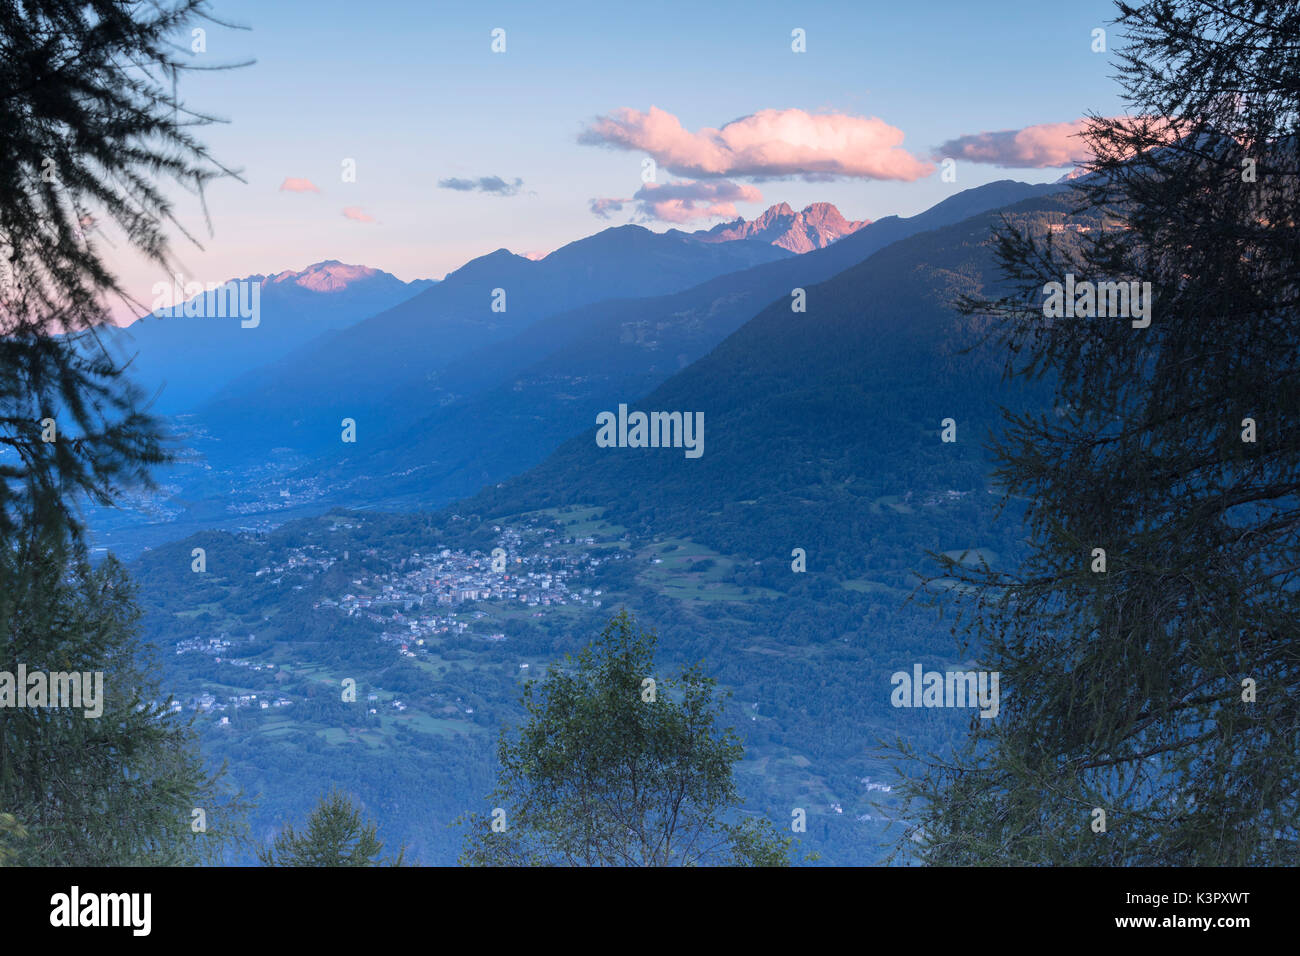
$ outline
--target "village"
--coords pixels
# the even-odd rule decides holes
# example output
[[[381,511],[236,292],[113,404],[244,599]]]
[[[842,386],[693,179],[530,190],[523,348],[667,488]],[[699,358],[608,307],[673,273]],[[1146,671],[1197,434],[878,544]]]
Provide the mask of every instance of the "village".
[[[388,573],[352,580],[356,591],[313,603],[314,610],[336,609],[347,616],[362,615],[388,628],[382,638],[399,646],[401,654],[412,657],[417,653],[410,648],[438,635],[460,635],[471,631],[472,623],[494,617],[490,609],[474,608],[465,616],[453,609],[490,601],[499,607],[513,605],[536,609],[573,605],[601,607],[601,591],[582,584],[583,573],[597,568],[605,559],[579,547],[595,545],[595,537],[558,539],[570,548],[557,548],[553,539],[540,540],[540,549],[525,545],[519,528],[493,526],[499,540],[491,552],[442,549],[435,553],[414,552]],[[323,560],[290,552],[287,567],[300,567]],[[504,634],[475,628],[472,632],[490,641],[505,640]],[[537,609],[532,615],[539,618],[544,612]]]
[[[416,658],[431,650],[437,638],[469,636],[488,642],[505,642],[504,620],[509,617],[541,617],[550,609],[568,606],[601,607],[603,592],[585,581],[606,559],[594,536],[561,537],[550,527],[497,525],[492,528],[497,540],[490,552],[445,548],[434,551],[415,551],[398,560],[387,554],[386,569],[351,579],[348,591],[311,601],[312,611],[361,619],[383,626],[379,637],[401,657]],[[278,559],[254,571],[254,577],[268,584],[302,590],[338,563],[350,561],[353,551],[314,542],[287,548]],[[237,652],[238,645],[255,637],[222,633],[215,637],[193,636],[175,642],[175,655],[199,654],[215,662],[256,671],[276,671],[276,663],[246,659]],[[246,707],[263,710],[288,707],[293,701],[284,696],[247,694],[223,698],[207,693],[188,698],[186,709],[209,714]],[[375,547],[355,551],[373,566],[380,553]],[[329,530],[356,530],[359,525],[343,520]],[[392,705],[403,711],[405,707],[399,700]]]

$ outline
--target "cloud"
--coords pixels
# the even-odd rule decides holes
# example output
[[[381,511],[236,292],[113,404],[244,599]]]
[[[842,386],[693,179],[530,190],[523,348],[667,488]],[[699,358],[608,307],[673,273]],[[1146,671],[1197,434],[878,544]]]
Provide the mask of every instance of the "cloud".
[[[343,208],[342,215],[347,218],[358,222],[371,223],[376,222],[373,218],[362,211],[359,207],[353,206]]]
[[[632,202],[632,198],[594,198],[589,201],[589,206],[592,213],[601,218],[608,220],[610,212],[617,212],[623,209],[624,204]]]
[[[312,192],[321,193],[320,189],[307,179],[303,178],[288,177],[280,184],[279,191],[300,192]]]
[[[1085,142],[1078,134],[1084,130],[1089,121],[1081,119],[1071,122],[1036,124],[1017,130],[1007,130],[966,135],[947,141],[938,148],[937,156],[1013,168],[1043,168],[1071,166],[1091,161],[1092,155]]]
[[[738,216],[734,202],[762,202],[762,195],[756,187],[724,180],[702,181],[681,180],[663,184],[647,183],[630,198],[594,198],[589,201],[589,207],[594,215],[608,220],[610,212],[621,211],[626,204],[637,203],[637,219],[654,220],[681,224],[695,220],[721,217],[734,218]]]
[[[914,181],[932,173],[934,166],[902,149],[903,132],[879,119],[837,114],[811,114],[799,109],[763,110],[725,124],[719,129],[705,128],[693,133],[683,128],[676,116],[652,105],[647,113],[625,108],[595,119],[579,136],[580,143],[647,152],[661,165],[678,175],[705,178],[727,176],[774,178],[800,176],[811,181],[840,177]]]
[[[438,183],[438,187],[460,191],[478,191],[503,196],[513,196],[519,193],[523,183],[520,177],[511,182],[496,176],[487,176],[475,179],[455,178],[442,179]]]
[[[633,199],[638,202],[640,218],[681,224],[695,220],[722,217],[733,219],[739,215],[734,202],[761,202],[763,197],[760,191],[752,185],[739,184],[726,180],[711,181],[676,181],[661,185],[648,183],[635,193]]]
[[[1081,135],[1093,121],[1087,117],[1070,122],[1037,124],[1018,129],[965,135],[944,143],[936,152],[936,158],[945,157],[1014,168],[1043,168],[1081,166],[1095,162],[1097,158]],[[1119,151],[1123,155],[1131,155],[1139,149],[1155,148],[1176,141],[1182,133],[1181,123],[1150,114],[1100,119],[1105,123],[1118,125],[1133,142],[1125,145],[1138,147]]]

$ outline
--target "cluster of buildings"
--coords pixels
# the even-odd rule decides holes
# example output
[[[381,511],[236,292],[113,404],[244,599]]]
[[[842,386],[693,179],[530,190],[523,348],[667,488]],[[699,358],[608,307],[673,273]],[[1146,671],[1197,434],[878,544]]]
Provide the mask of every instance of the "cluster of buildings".
[[[189,709],[202,713],[210,713],[251,707],[264,710],[274,708],[282,708],[291,706],[293,701],[283,696],[259,698],[255,693],[232,695],[221,701],[211,693],[202,693],[189,699]],[[172,710],[180,710],[182,706],[179,701],[172,704]],[[222,718],[223,723],[229,722],[227,718]]]
[[[329,569],[338,559],[316,545],[306,545],[301,547],[291,548],[286,555],[283,562],[259,568],[255,573],[255,577],[260,578],[271,574],[278,575],[269,582],[275,585],[281,581],[278,576],[288,572],[296,572],[311,576]],[[346,561],[347,552],[343,552]]]
[[[197,653],[213,657],[216,663],[223,663],[223,656],[233,644],[225,632],[215,638],[193,637],[176,642],[176,654]],[[245,667],[254,671],[275,670],[276,664],[268,662],[256,662],[245,659],[226,657],[224,663],[239,667]],[[253,640],[253,635],[249,634],[249,640]]]
[[[127,490],[121,493],[117,503],[118,507],[136,512],[146,517],[150,522],[163,523],[174,521],[185,512],[184,506],[176,502],[182,490],[179,484],[169,483],[149,491]]]
[[[181,640],[176,643],[176,654],[181,655],[187,653],[198,653],[213,656],[222,655],[232,644],[224,633],[220,636],[215,638],[207,638],[197,637]]]
[[[926,494],[919,504],[925,507],[932,507],[947,503],[956,502],[970,494],[970,492],[950,489],[940,493]],[[913,492],[909,490],[902,497],[902,501],[906,504],[913,504]]]
[[[315,609],[337,609],[348,616],[359,615],[389,627],[383,638],[400,646],[400,654],[413,657],[426,638],[467,633],[473,623],[452,609],[479,602],[496,602],[538,608],[575,604],[600,607],[602,591],[581,584],[582,575],[605,560],[586,550],[555,548],[556,543],[581,547],[595,544],[594,537],[539,541],[536,548],[526,547],[521,533],[515,528],[494,526],[499,545],[490,552],[442,549],[434,553],[415,552],[387,573],[352,581],[357,593],[347,593],[336,599],[324,598],[312,604]],[[307,566],[313,559],[300,554],[298,564],[266,569],[268,573]],[[488,616],[483,610],[473,610],[469,616],[478,621]],[[482,635],[488,640],[504,640],[504,633]]]
[[[265,482],[250,482],[240,485],[239,493],[247,494],[249,488],[256,489],[251,499],[227,502],[226,511],[232,514],[256,514],[300,506],[323,496],[327,490],[317,477],[311,476],[305,478],[281,479]]]
[[[336,598],[324,597],[312,603],[312,608],[365,618],[383,626],[382,640],[393,645],[400,656],[414,658],[422,654],[427,639],[471,633],[489,642],[505,642],[505,632],[490,626],[494,608],[473,607],[482,601],[537,610],[567,605],[601,606],[601,590],[582,584],[582,579],[607,559],[599,554],[594,536],[560,538],[554,530],[535,521],[523,528],[493,526],[497,545],[488,552],[443,548],[434,552],[415,552],[388,565],[388,570],[351,580],[353,590]],[[254,574],[272,584],[312,578],[349,559],[349,551],[313,543],[290,548]],[[274,670],[276,665],[232,657],[234,641],[225,632],[214,638],[193,637],[176,642],[176,654],[196,653],[255,671]],[[208,692],[189,699],[188,708],[205,714],[248,707],[264,710],[291,706],[292,700],[244,693],[221,700]],[[377,695],[369,696],[367,712],[376,714],[380,706]],[[395,700],[388,705],[399,713],[408,709],[405,701]],[[329,530],[354,529],[358,524],[341,521]],[[378,558],[377,548],[366,548],[359,552],[363,557]],[[229,716],[220,716],[218,724],[229,725]]]

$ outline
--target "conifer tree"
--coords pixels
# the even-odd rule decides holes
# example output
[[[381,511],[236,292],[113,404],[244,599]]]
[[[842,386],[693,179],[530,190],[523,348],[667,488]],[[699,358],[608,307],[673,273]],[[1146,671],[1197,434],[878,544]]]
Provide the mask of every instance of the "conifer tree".
[[[138,638],[127,576],[111,558],[95,570],[88,566],[78,511],[85,499],[109,506],[129,487],[150,485],[150,469],[169,457],[162,429],[116,359],[99,346],[96,331],[115,299],[134,304],[103,258],[109,244],[144,256],[171,275],[170,232],[186,233],[174,215],[167,182],[200,195],[208,181],[234,173],[215,161],[193,131],[214,118],[190,110],[176,95],[178,75],[195,67],[189,27],[210,18],[204,0],[140,3],[123,0],[27,0],[0,4],[0,204],[0,670],[103,672],[106,692],[102,716],[42,708],[0,707],[0,812],[6,822],[0,848],[7,863],[100,865],[193,862],[213,855],[239,835],[232,804],[203,770],[191,726],[167,710]]]
[[[74,507],[82,495],[107,505],[127,486],[149,484],[149,468],[167,459],[159,422],[146,411],[142,396],[123,374],[122,362],[100,346],[95,331],[115,299],[136,307],[104,260],[104,246],[119,243],[159,265],[160,276],[174,273],[169,233],[187,235],[164,188],[168,180],[199,195],[212,179],[234,173],[214,160],[193,130],[215,118],[189,109],[176,94],[178,75],[198,67],[188,45],[190,24],[211,18],[204,0],[143,4],[118,0],[26,0],[0,5],[0,152],[7,168],[0,180],[0,545],[10,540],[24,518],[75,534]]]
[[[55,707],[51,687],[41,705],[17,707],[11,698],[0,709],[0,812],[14,819],[0,839],[4,859],[12,865],[62,866],[183,865],[219,860],[245,841],[243,799],[226,788],[221,774],[204,772],[192,719],[174,711],[159,684],[151,648],[141,641],[132,584],[121,565],[111,556],[94,569],[83,561],[71,562],[60,551],[34,544],[18,553],[0,552],[0,567],[9,586],[0,591],[0,618],[9,625],[0,633],[0,668],[13,681],[18,661],[27,673],[79,675],[81,707]],[[1,693],[16,690],[7,682]]]
[[[304,830],[300,833],[289,824],[276,836],[271,845],[259,851],[257,855],[264,866],[314,867],[335,866],[341,867],[402,866],[406,848],[401,848],[395,858],[382,858],[383,844],[377,837],[378,825],[364,819],[360,811],[346,794],[335,788],[324,795],[308,818]]]
[[[974,588],[958,629],[1001,676],[1001,716],[975,723],[971,739],[959,754],[909,763],[912,835],[923,859],[936,864],[1037,863],[1181,865],[1294,864],[1299,860],[1300,710],[1300,251],[1297,137],[1300,112],[1300,6],[1291,0],[1152,0],[1117,6],[1127,41],[1118,67],[1129,115],[1091,118],[1084,138],[1094,157],[1075,184],[1076,212],[1099,226],[1076,240],[1005,227],[995,239],[1005,281],[988,296],[964,299],[959,308],[1007,348],[1009,375],[1044,379],[1056,389],[1053,407],[1009,417],[994,444],[997,479],[1008,495],[1026,501],[1030,556],[1017,571],[996,572],[947,562],[943,572]],[[1151,317],[1046,318],[1045,297],[1071,274],[1075,282],[1150,282]]]

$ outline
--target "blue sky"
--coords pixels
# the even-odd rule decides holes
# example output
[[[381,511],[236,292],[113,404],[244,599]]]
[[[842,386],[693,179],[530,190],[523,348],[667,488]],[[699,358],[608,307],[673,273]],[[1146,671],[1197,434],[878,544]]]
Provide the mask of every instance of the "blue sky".
[[[202,133],[220,159],[243,170],[249,183],[219,182],[208,193],[215,235],[203,238],[205,252],[178,241],[176,248],[188,277],[202,281],[297,268],[328,258],[380,267],[405,278],[440,277],[475,256],[503,247],[516,252],[543,252],[638,215],[632,204],[602,220],[588,206],[593,197],[629,198],[640,186],[644,151],[578,143],[582,130],[620,110],[666,110],[690,135],[768,110],[877,119],[902,133],[901,148],[924,162],[955,137],[1077,120],[1087,111],[1120,111],[1112,54],[1120,39],[1109,26],[1115,8],[1108,2],[864,3],[444,4],[372,0],[368,2],[212,0],[217,16],[252,28],[238,32],[209,25],[202,65],[257,59],[252,67],[183,77],[181,90],[188,104],[230,120]],[[761,193],[761,201],[736,202],[736,212],[750,218],[772,203],[834,202],[850,220],[919,212],[955,191],[998,179],[1054,181],[1065,168],[1009,168],[958,159],[956,183],[942,182],[939,171],[902,181],[848,175],[811,183],[800,177],[724,176]],[[438,187],[439,180],[487,177],[523,182],[512,197]],[[146,302],[157,271],[123,256],[116,264],[133,292]],[[198,202],[177,192],[180,220],[196,231],[203,227]],[[1092,53],[1092,30],[1106,27],[1110,53]],[[281,191],[288,177],[309,180],[320,192]],[[356,159],[356,183],[341,182],[342,159]],[[792,29],[805,30],[807,52],[791,52]],[[506,30],[506,52],[491,52],[493,28]],[[691,179],[659,169],[659,183]],[[345,218],[344,208],[358,209],[373,222]],[[682,228],[705,228],[716,219],[699,219]]]

